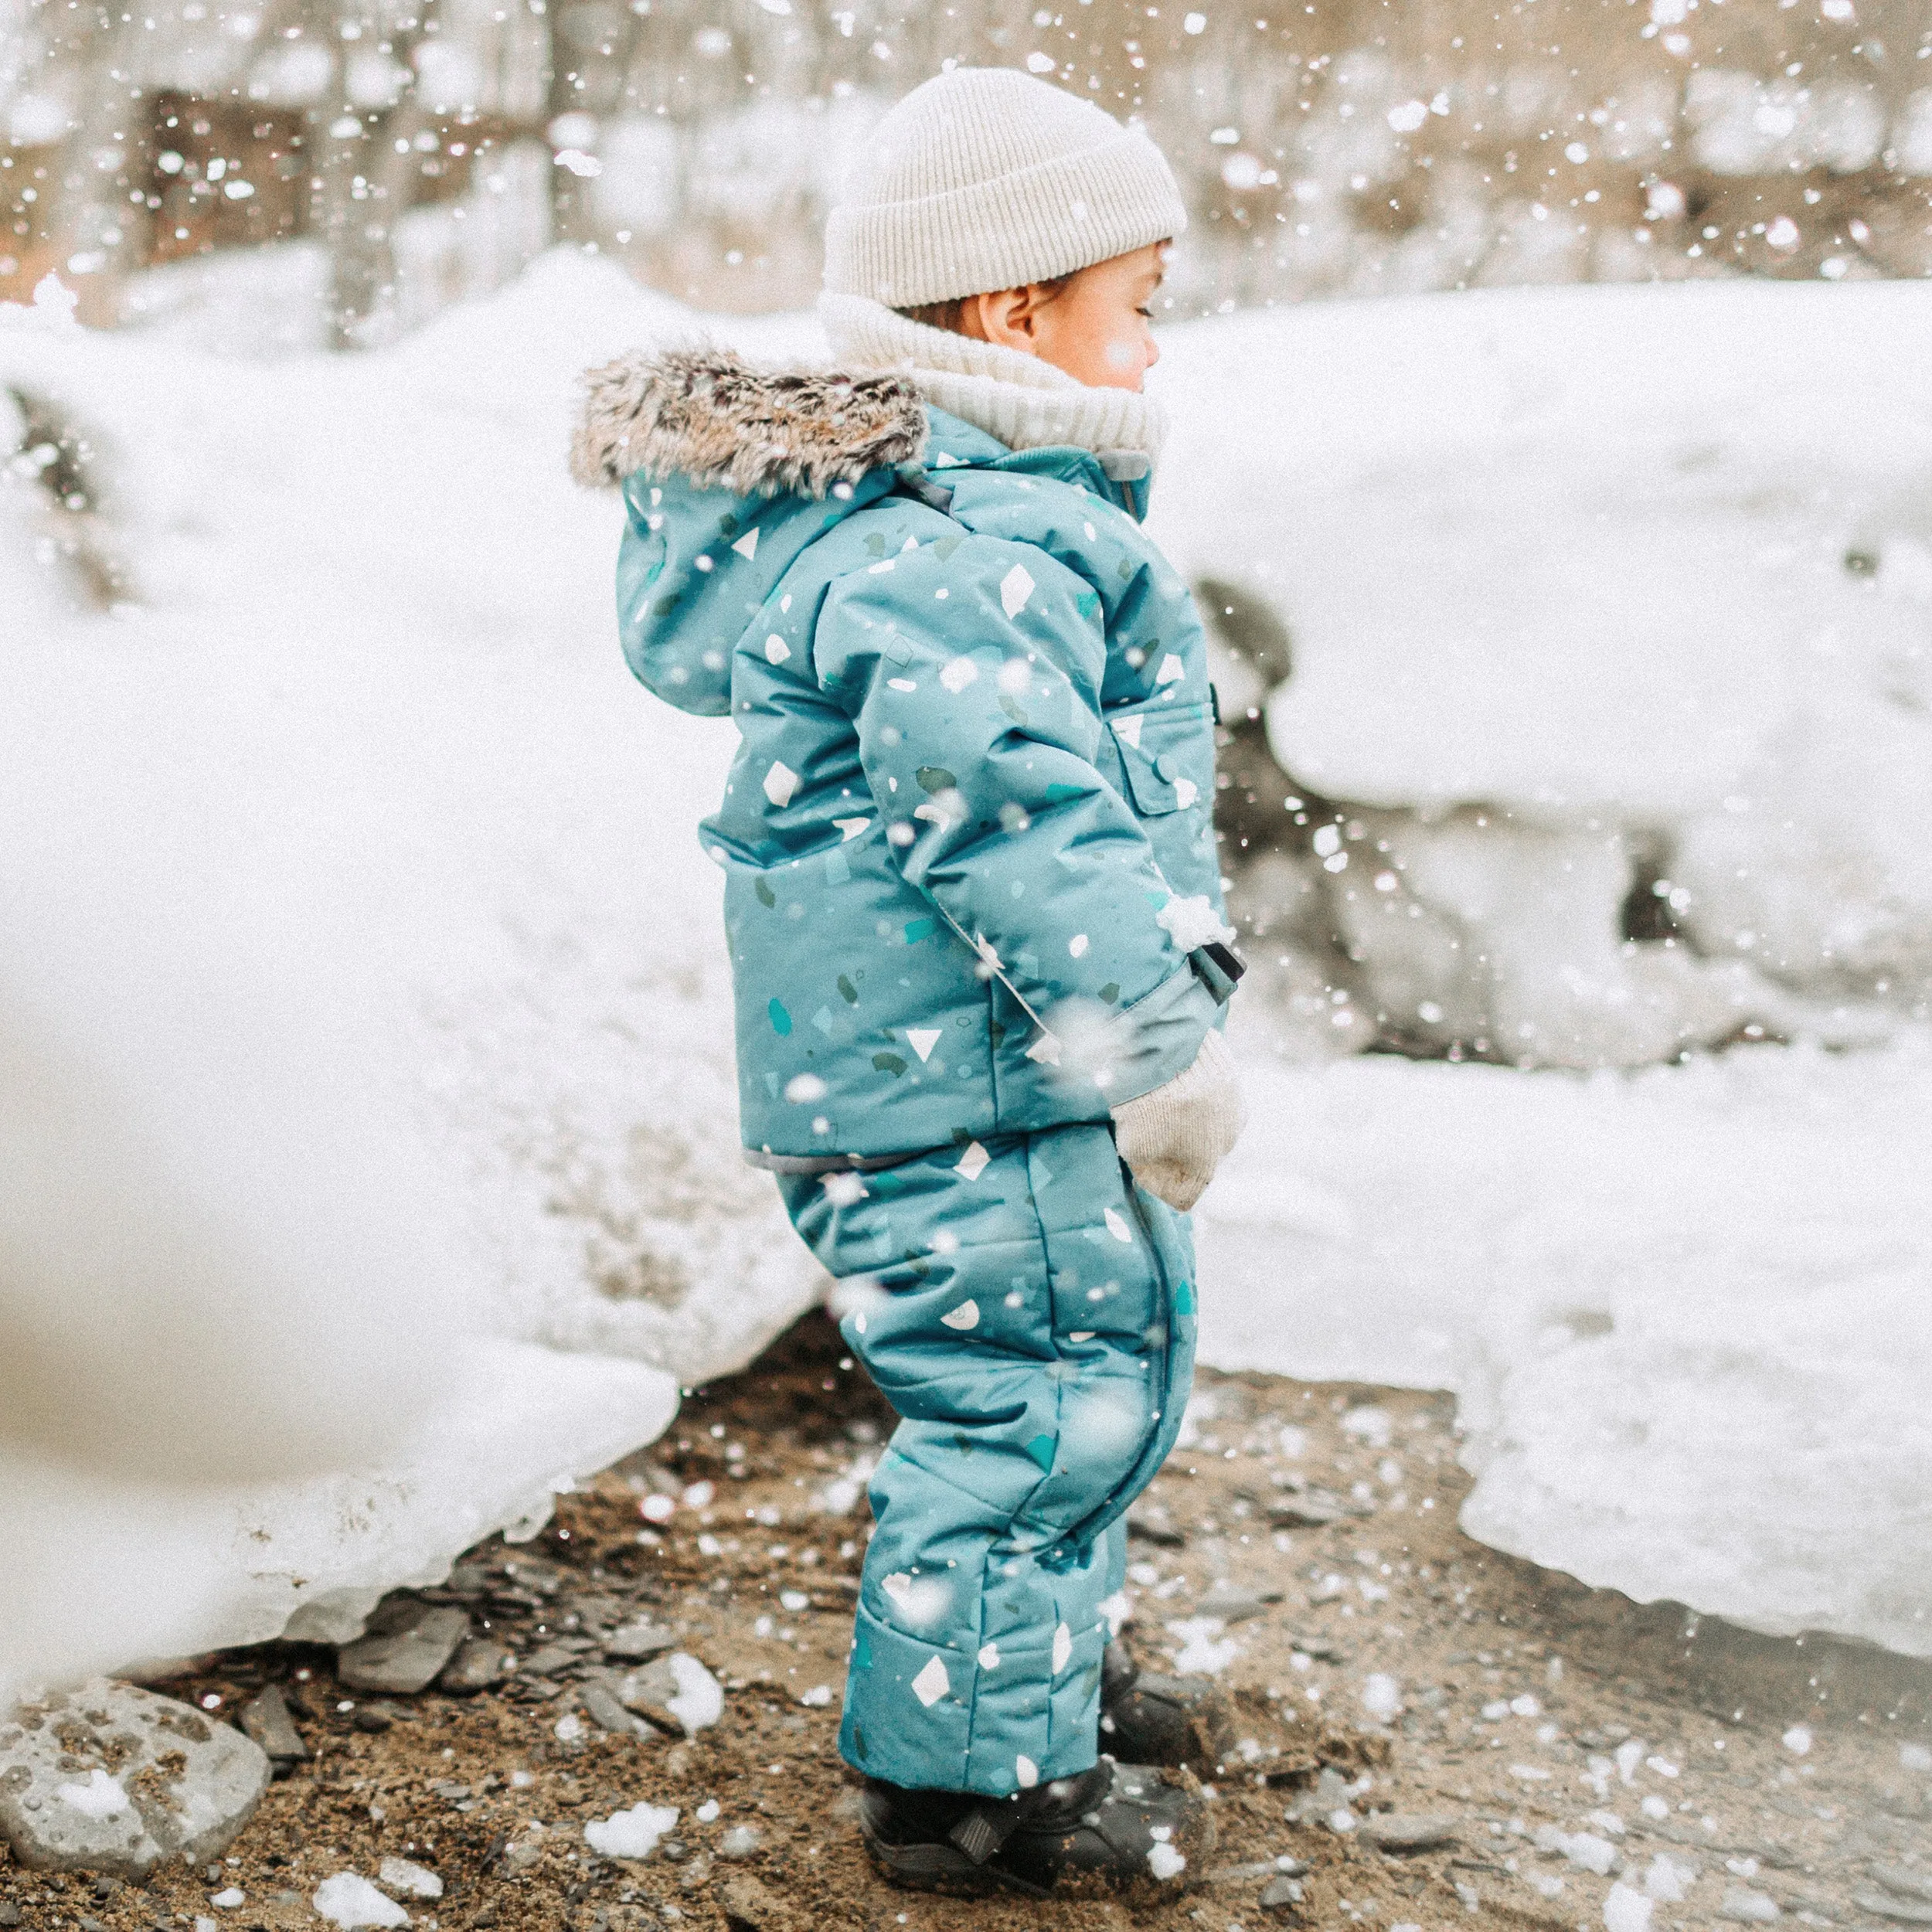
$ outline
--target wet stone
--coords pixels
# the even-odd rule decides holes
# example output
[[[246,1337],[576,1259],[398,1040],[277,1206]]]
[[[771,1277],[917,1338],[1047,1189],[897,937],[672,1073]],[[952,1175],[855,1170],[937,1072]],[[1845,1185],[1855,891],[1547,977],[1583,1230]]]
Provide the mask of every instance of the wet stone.
[[[1130,1539],[1144,1542],[1158,1547],[1180,1548],[1185,1545],[1186,1534],[1165,1508],[1158,1504],[1142,1503],[1128,1509],[1126,1518],[1127,1533]]]
[[[1223,1580],[1214,1584],[1196,1604],[1196,1614],[1219,1618],[1229,1626],[1261,1615],[1266,1608],[1284,1600],[1284,1593],[1281,1590],[1252,1589]]]
[[[594,1678],[586,1680],[580,1687],[579,1696],[584,1710],[602,1730],[619,1735],[639,1735],[645,1727],[625,1709],[614,1686],[604,1679]]]
[[[385,1613],[372,1632],[342,1648],[338,1653],[338,1677],[346,1687],[362,1692],[409,1696],[426,1689],[446,1667],[468,1632],[468,1616],[462,1608],[409,1603],[381,1607]]]
[[[1269,1504],[1269,1519],[1273,1527],[1324,1529],[1348,1519],[1351,1512],[1336,1502],[1311,1495],[1280,1498]]]
[[[1886,1891],[1869,1890],[1854,1893],[1853,1901],[1861,1910],[1898,1923],[1932,1926],[1932,1901],[1903,1897]],[[1727,1894],[1726,1904],[1728,1908],[1732,1900]]]
[[[1205,1874],[1205,1883],[1211,1886],[1240,1886],[1271,1879],[1279,1875],[1275,1862],[1271,1859],[1219,1866]]]
[[[280,1776],[295,1765],[308,1760],[311,1754],[294,1724],[281,1685],[270,1683],[241,1707],[239,1716],[243,1730],[267,1754]]]
[[[1348,1653],[1333,1641],[1318,1636],[1297,1636],[1291,1640],[1292,1648],[1317,1660],[1332,1662],[1340,1662],[1347,1661]]]
[[[1273,1879],[1262,1889],[1257,1903],[1264,1909],[1273,1910],[1287,1910],[1300,1906],[1303,1898],[1303,1887],[1299,1879],[1282,1874]]]
[[[1389,1813],[1373,1815],[1361,1821],[1356,1834],[1359,1841],[1379,1850],[1392,1853],[1413,1853],[1447,1846],[1459,1842],[1461,1821],[1450,1815]]]
[[[499,1640],[473,1636],[463,1640],[437,1680],[439,1689],[452,1695],[472,1695],[501,1684],[515,1660]]]
[[[519,1667],[519,1675],[532,1679],[548,1679],[577,1663],[580,1653],[577,1646],[560,1642],[543,1645],[525,1658]]]
[[[675,1631],[644,1620],[624,1624],[611,1632],[601,1645],[606,1658],[621,1662],[644,1662],[675,1648],[679,1640]]]
[[[270,1763],[259,1744],[226,1725],[210,1720],[191,1706],[114,1680],[99,1679],[19,1706],[0,1726],[0,1833],[21,1865],[44,1869],[80,1869],[121,1878],[144,1879],[163,1862],[179,1857],[197,1864],[221,1855],[253,1814],[270,1779]]]

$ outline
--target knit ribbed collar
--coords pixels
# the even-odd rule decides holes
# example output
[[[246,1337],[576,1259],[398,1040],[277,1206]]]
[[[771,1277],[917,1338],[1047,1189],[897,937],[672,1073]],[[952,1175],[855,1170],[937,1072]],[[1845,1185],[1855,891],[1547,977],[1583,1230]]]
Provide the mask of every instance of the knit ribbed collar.
[[[1119,460],[1107,468],[1125,475],[1135,469],[1132,457],[1142,457],[1148,470],[1158,458],[1167,425],[1161,405],[1136,391],[1089,386],[1038,358],[915,322],[869,298],[828,292],[820,298],[819,312],[836,360],[854,370],[900,369],[906,374],[924,400],[992,435],[1014,451],[1068,445]]]

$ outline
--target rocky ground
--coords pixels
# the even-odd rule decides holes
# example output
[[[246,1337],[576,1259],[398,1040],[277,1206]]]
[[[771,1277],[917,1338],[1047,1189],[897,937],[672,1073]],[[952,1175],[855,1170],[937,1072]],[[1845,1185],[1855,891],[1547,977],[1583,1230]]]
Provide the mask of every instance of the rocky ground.
[[[1235,1743],[1210,1777],[1219,1846],[1206,1866],[1132,1898],[968,1903],[893,1893],[859,1852],[835,1733],[865,1520],[864,1480],[891,1417],[816,1317],[746,1374],[691,1399],[670,1437],[570,1498],[536,1544],[478,1549],[443,1587],[391,1603],[375,1640],[349,1653],[281,1645],[211,1656],[158,1688],[219,1721],[240,1719],[277,1760],[277,1778],[224,1857],[131,1883],[0,1864],[0,1926],[107,1932],[318,1927],[318,1889],[344,1921],[520,1932],[633,1932],[664,1924],[776,1932],[827,1926],[886,1932],[1366,1926],[1423,1932],[1462,1925],[1651,1932],[1791,1919],[1817,1928],[1932,1923],[1932,1669],[1839,1645],[1760,1640],[1503,1559],[1461,1536],[1453,1410],[1440,1396],[1204,1374],[1184,1444],[1133,1516],[1131,1642],[1151,1663],[1217,1671],[1236,1704]],[[414,1694],[366,1687],[441,1669],[437,1686]]]

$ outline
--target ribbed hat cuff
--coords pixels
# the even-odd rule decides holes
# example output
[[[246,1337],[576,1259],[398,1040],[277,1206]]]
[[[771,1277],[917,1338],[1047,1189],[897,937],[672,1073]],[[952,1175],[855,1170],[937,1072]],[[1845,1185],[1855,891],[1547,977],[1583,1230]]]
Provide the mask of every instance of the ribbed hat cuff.
[[[891,308],[904,308],[1046,281],[1177,236],[1187,226],[1185,209],[1171,170],[1155,143],[1136,129],[1089,150],[923,199],[833,209],[828,225],[826,287],[832,292],[866,296]]]

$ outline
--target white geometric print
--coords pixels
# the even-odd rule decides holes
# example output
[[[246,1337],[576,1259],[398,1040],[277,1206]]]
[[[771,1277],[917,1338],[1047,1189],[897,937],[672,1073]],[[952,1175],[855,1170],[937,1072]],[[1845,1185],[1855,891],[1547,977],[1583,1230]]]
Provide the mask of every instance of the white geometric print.
[[[928,1708],[948,1694],[951,1685],[943,1660],[936,1653],[912,1680],[911,1688],[923,1705]]]

